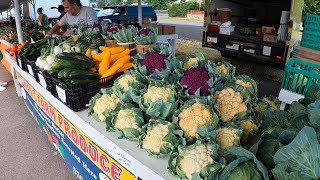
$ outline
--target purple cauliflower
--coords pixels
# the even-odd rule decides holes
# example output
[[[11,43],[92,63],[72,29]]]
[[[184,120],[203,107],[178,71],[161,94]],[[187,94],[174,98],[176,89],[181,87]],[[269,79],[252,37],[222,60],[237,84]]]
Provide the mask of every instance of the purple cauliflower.
[[[102,26],[99,24],[95,24],[91,27],[94,28],[98,28],[100,32],[101,30],[102,32]]]
[[[138,37],[141,37],[141,35],[147,36],[153,33],[154,32],[150,29],[143,28],[145,29],[142,29],[137,33]]]
[[[195,95],[195,93],[200,87],[200,95],[203,96],[207,96],[211,93],[209,92],[210,88],[209,85],[207,81],[210,79],[207,69],[204,67],[194,67],[184,72],[183,76],[180,80],[180,84],[184,86],[188,89],[188,94],[193,95]]]
[[[160,52],[150,52],[145,54],[145,58],[140,60],[140,63],[141,65],[146,67],[147,71],[147,75],[148,75],[152,74],[155,70],[156,69],[160,71],[166,68],[166,66],[165,59],[167,58],[165,54],[161,54]]]
[[[112,32],[113,33],[119,31],[117,30],[123,28],[119,25],[114,25],[112,26],[108,26],[107,28],[107,32]]]

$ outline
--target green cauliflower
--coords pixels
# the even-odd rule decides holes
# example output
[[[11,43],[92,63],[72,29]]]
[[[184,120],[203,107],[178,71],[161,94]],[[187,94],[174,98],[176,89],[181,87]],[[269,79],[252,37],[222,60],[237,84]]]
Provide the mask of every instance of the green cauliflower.
[[[173,124],[169,122],[160,120],[151,119],[148,123],[143,126],[143,134],[140,136],[139,141],[140,139],[139,147],[148,151],[148,153],[152,155],[157,156],[168,154],[172,151],[178,140],[179,135],[181,138],[182,134],[182,130],[176,130],[176,126]]]

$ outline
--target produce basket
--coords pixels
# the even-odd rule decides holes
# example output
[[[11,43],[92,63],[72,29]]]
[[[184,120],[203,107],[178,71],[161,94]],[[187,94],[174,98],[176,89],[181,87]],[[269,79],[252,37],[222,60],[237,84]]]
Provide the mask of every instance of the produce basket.
[[[314,83],[319,85],[320,88],[320,65],[315,64],[308,62],[307,62],[293,58],[291,58],[285,67],[281,88],[290,91],[303,95],[307,92],[307,91]]]
[[[24,58],[25,60],[26,66],[26,70],[30,75],[34,77],[37,82],[39,83],[39,79],[38,74],[39,71],[37,65],[36,67],[35,61],[29,60],[28,58]]]
[[[44,71],[40,71],[39,69],[38,73],[38,77],[39,81],[38,83],[43,87],[48,90],[52,95],[53,93],[52,77],[48,72]]]
[[[122,73],[119,73],[115,75],[110,79],[109,77],[103,78],[98,81],[86,84],[77,85],[65,82],[57,78],[52,76],[52,89],[53,87],[52,93],[54,96],[74,111],[80,111],[86,108],[86,104],[88,104],[91,98],[97,94],[100,90],[102,88],[111,87],[113,84],[115,79],[119,77]]]
[[[17,64],[23,71],[27,71],[27,69],[26,62],[24,61],[26,61],[24,56],[23,56],[16,54],[17,60]]]
[[[319,15],[311,14],[306,14],[305,18],[304,27],[301,43],[301,46],[304,47],[320,51],[320,17]]]

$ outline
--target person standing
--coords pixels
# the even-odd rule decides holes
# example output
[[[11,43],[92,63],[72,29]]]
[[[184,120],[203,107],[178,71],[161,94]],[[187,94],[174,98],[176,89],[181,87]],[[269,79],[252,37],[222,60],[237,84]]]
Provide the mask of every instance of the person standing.
[[[58,23],[55,24],[47,34],[49,36],[53,34],[63,26],[67,25],[71,26],[86,25],[93,25],[98,22],[98,19],[96,13],[93,8],[85,6],[82,6],[80,0],[62,0],[63,5],[65,13],[66,13],[61,19]],[[65,32],[63,36],[69,36],[69,32]]]
[[[41,7],[37,9],[37,12],[39,16],[38,17],[38,21],[42,26],[46,26],[46,28],[49,24],[48,18],[46,14],[43,13],[43,8]]]

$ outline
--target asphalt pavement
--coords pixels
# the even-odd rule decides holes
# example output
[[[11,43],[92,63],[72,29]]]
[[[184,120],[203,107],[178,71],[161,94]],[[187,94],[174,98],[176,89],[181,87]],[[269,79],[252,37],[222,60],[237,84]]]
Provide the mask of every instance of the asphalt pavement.
[[[55,180],[66,180],[75,179],[65,166],[59,156],[53,149],[53,147],[46,138],[40,131],[37,123],[27,108],[22,97],[17,96],[15,87],[13,83],[11,75],[7,72],[0,62],[0,80],[9,82],[5,91],[0,92],[0,173],[0,180],[42,180],[46,179]]]

